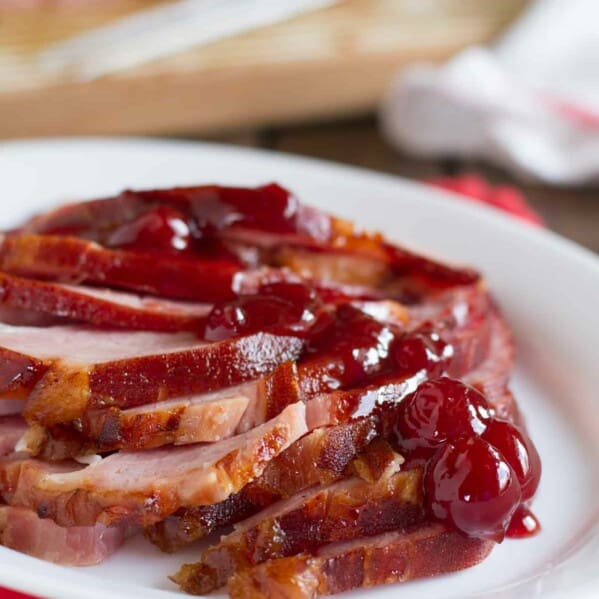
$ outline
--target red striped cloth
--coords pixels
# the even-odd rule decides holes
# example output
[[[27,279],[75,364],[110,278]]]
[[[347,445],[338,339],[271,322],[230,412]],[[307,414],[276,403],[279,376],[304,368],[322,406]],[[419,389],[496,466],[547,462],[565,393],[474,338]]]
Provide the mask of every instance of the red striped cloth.
[[[466,174],[461,176],[449,177],[441,177],[427,181],[430,185],[461,194],[467,200],[483,203],[510,214],[517,218],[537,226],[545,226],[544,220],[528,203],[523,194],[515,187],[504,185],[491,186],[482,176],[474,174]]]
[[[521,192],[512,186],[492,186],[483,178],[477,175],[468,174],[455,177],[443,177],[427,181],[431,185],[460,194],[464,200],[471,200],[486,204],[513,215],[513,216],[536,226],[544,226],[544,221],[529,205]],[[0,599],[35,599],[28,595],[0,588]]]

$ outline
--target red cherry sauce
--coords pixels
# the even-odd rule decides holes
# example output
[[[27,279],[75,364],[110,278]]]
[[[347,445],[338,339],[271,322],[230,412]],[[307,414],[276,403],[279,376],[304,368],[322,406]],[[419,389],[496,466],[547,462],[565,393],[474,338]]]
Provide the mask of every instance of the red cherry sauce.
[[[521,488],[513,470],[497,449],[478,436],[460,437],[452,442],[445,443],[435,454],[427,466],[424,484],[428,506],[431,512],[436,518],[450,523],[469,536],[497,541],[501,541],[521,500]]]
[[[445,342],[428,324],[419,329],[398,339],[391,350],[391,356],[394,369],[407,374],[413,374],[422,370],[426,371],[431,378],[439,377],[446,371],[454,354],[453,346]]]
[[[385,368],[388,360],[390,347],[395,338],[396,333],[392,327],[377,320],[350,304],[342,304],[322,318],[320,326],[312,331],[306,347],[306,355],[314,357],[308,365],[304,365],[303,370],[318,363],[325,364],[328,370],[327,386],[329,390],[359,385]]]
[[[309,330],[316,325],[322,305],[315,291],[310,287],[302,283],[275,283],[261,286],[256,294],[241,296],[233,300],[214,305],[206,320],[203,337],[208,341],[218,341],[237,336],[263,331],[300,336],[306,336]]]
[[[532,534],[539,529],[538,523],[525,507],[536,491],[541,473],[541,464],[537,451],[525,432],[506,421],[495,418],[483,395],[475,389],[453,379],[444,377],[423,383],[397,406],[392,436],[398,448],[407,458],[406,467],[425,466],[425,474],[423,483],[427,508],[432,516],[451,525],[469,536],[500,542],[506,534],[513,536]]]
[[[532,536],[541,531],[541,526],[538,520],[530,510],[525,505],[520,505],[517,509],[513,516],[506,533],[506,536],[510,538],[524,538]]]
[[[295,234],[319,241],[326,241],[330,238],[331,218],[320,211],[301,205],[295,196],[279,185],[273,183],[255,188],[239,188],[215,186],[203,188],[197,193],[189,193],[190,213],[199,236],[208,237],[233,226],[279,234]]]
[[[191,230],[184,214],[177,210],[164,206],[160,206],[142,214],[132,221],[124,224],[114,230],[106,240],[106,245],[112,247],[164,253],[183,252],[190,250],[192,242]]]

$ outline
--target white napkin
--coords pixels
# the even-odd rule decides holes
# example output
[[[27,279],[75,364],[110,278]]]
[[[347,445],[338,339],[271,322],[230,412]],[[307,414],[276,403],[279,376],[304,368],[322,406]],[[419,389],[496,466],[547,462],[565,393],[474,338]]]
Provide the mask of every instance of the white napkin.
[[[482,158],[512,170],[518,174],[555,184],[566,185],[599,180],[599,0],[537,0],[497,45],[490,48],[467,48],[443,66],[417,65],[403,72],[393,81],[381,111],[382,129],[387,138],[397,146],[420,155],[431,157],[457,156]]]

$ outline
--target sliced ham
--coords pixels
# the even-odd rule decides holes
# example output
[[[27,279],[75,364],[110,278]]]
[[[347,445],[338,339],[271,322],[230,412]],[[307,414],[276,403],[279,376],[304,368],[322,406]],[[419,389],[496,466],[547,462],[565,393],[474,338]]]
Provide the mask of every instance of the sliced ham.
[[[127,230],[151,211],[165,207],[176,211],[185,227],[197,232],[202,239],[218,239],[244,259],[247,254],[263,253],[258,259],[261,264],[282,265],[317,278],[345,283],[378,286],[402,279],[398,287],[419,291],[419,281],[426,287],[441,288],[474,283],[479,275],[470,269],[449,267],[388,243],[380,236],[357,232],[352,224],[300,203],[286,190],[274,183],[252,189],[210,186],[141,191],[127,191],[115,197],[69,205],[36,217],[24,225],[19,231],[26,234],[72,235],[92,239],[108,245],[121,238],[123,229]]]
[[[27,428],[26,422],[18,415],[0,416],[0,456],[2,456],[12,452],[20,438],[23,436]]]
[[[292,194],[277,184],[272,183],[254,188],[245,188],[210,185],[138,191],[126,191],[114,197],[68,204],[35,217],[23,225],[20,230],[28,232],[60,234],[72,234],[93,238],[101,238],[123,225],[130,223],[147,211],[160,206],[166,206],[178,210],[193,221],[198,229],[215,233],[224,231],[260,231],[308,240],[327,241],[331,234],[331,217],[314,208],[300,204]]]
[[[0,306],[11,311],[10,324],[32,325],[36,324],[34,314],[38,316],[37,321],[43,324],[50,317],[86,322],[94,324],[135,330],[166,331],[199,330],[211,308],[211,304],[200,304],[171,301],[139,296],[111,290],[38,281],[0,273]]]
[[[66,283],[90,283],[175,299],[215,302],[234,298],[232,287],[234,275],[243,268],[238,262],[227,259],[208,259],[195,256],[183,257],[145,252],[107,249],[94,242],[78,238],[44,235],[6,235],[0,241],[0,270],[11,274]]]
[[[431,524],[410,532],[392,532],[372,537],[328,545],[314,555],[304,554],[268,561],[262,564],[238,571],[229,580],[228,589],[232,599],[314,599],[319,596],[330,595],[359,588],[364,588],[444,574],[474,566],[485,558],[493,548],[494,543],[466,537],[457,532],[448,530],[441,525]]]
[[[0,416],[8,415],[21,414],[23,410],[25,402],[22,400],[16,400],[12,399],[0,398]]]
[[[203,551],[198,563],[184,565],[172,579],[185,591],[194,594],[204,594],[224,586],[231,575],[238,571],[254,566],[269,560],[281,558],[304,552],[313,552],[325,544],[375,535],[390,531],[410,529],[424,522],[425,513],[421,505],[421,477],[418,469],[397,473],[373,483],[355,478],[344,480],[322,488],[311,489],[275,504],[236,526],[235,531],[221,538],[220,542]]]
[[[116,551],[125,538],[126,526],[106,527],[100,524],[90,527],[81,527],[61,528],[51,520],[40,518],[34,509],[0,505],[0,545],[42,559],[65,565],[86,566],[99,563]],[[11,453],[27,427],[25,421],[18,416],[0,417],[0,456]],[[5,458],[10,462],[29,459],[24,456],[20,458]],[[8,481],[4,481],[3,486],[7,486]]]
[[[247,413],[256,411],[259,400],[257,396],[261,386],[256,381],[194,396],[179,398],[122,410],[115,408],[93,410],[79,419],[76,426],[65,427],[57,426],[50,430],[38,425],[31,426],[25,437],[27,451],[35,455],[52,459],[62,459],[78,455],[107,452],[121,449],[134,450],[154,448],[169,444],[182,445],[204,442],[215,442],[245,431],[264,421],[263,417],[257,418]]]
[[[298,338],[260,333],[208,344],[200,342],[191,333],[114,332],[74,326],[52,327],[13,327],[4,325],[0,330],[0,395],[30,397],[24,414],[32,421],[45,425],[61,424],[80,418],[87,410],[110,407],[125,408],[228,386],[253,379],[272,370],[280,363],[296,358],[302,349],[302,341]]]
[[[268,465],[261,476],[244,490],[243,510],[236,511],[236,506],[220,507],[220,514],[225,513],[229,518],[228,522],[223,518],[216,520],[206,510],[182,509],[164,525],[160,523],[148,529],[147,534],[153,542],[163,549],[171,551],[204,536],[216,529],[242,519],[250,509],[256,510],[283,497],[289,497],[313,485],[328,484],[344,476],[350,465],[364,455],[364,450],[381,434],[381,423],[375,416],[316,429],[291,446]],[[488,375],[493,384],[480,386],[488,400],[502,417],[518,421],[518,415],[515,403],[505,385],[512,367],[513,345],[505,324],[498,314],[490,316],[489,328],[493,341],[484,360],[464,376],[465,382],[478,385]],[[362,391],[354,390],[347,393],[347,397],[357,401],[361,394],[366,401],[360,405],[376,405],[376,397]],[[330,405],[332,418],[343,414],[343,406],[350,403],[332,401]],[[318,414],[325,403],[323,398],[318,398],[311,407],[309,401],[307,405],[309,414]],[[429,319],[430,312],[418,320],[421,324]],[[384,385],[378,397],[384,397]],[[353,403],[354,410],[361,403]],[[215,526],[206,526],[207,521]],[[204,523],[196,526],[195,521]]]
[[[239,491],[251,480],[259,476],[270,461],[307,432],[304,404],[298,403],[290,406],[274,419],[246,433],[217,443],[134,452],[119,452],[84,468],[76,467],[71,463],[49,463],[18,455],[12,458],[4,458],[0,464],[0,489],[6,502],[12,505],[34,508],[63,526],[89,526],[100,522],[108,525],[122,520],[147,525],[159,521],[183,506],[211,505],[226,500],[229,496]]]
[[[121,526],[106,527],[100,523],[94,526],[62,528],[49,519],[41,519],[32,509],[0,505],[0,545],[32,556],[59,564],[71,566],[89,566],[98,564],[115,552],[121,545],[126,535],[125,527]]]
[[[220,504],[198,507],[184,507],[166,519],[147,528],[146,536],[163,551],[172,552],[217,530],[239,521],[282,498],[288,497],[316,485],[326,485],[343,477],[359,454],[369,447],[378,434],[376,423],[373,419],[362,419],[342,425],[318,429],[303,437],[270,462],[259,477],[248,485],[237,495]],[[379,455],[379,448],[374,446],[374,454]]]

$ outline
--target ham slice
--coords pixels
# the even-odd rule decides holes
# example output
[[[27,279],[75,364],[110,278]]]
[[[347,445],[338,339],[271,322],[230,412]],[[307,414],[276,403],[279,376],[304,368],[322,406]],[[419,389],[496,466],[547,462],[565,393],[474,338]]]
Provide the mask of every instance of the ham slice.
[[[312,489],[275,504],[236,526],[235,531],[221,538],[220,542],[204,550],[198,563],[184,565],[172,579],[185,591],[194,594],[205,594],[223,586],[234,573],[267,561],[306,552],[313,552],[325,544],[369,536],[396,530],[406,530],[425,522],[425,513],[421,506],[421,477],[418,469],[397,473],[373,483],[355,478],[344,480],[322,488]]]
[[[380,459],[380,448],[372,444],[378,433],[375,419],[361,419],[342,425],[318,429],[303,437],[270,462],[259,477],[248,485],[237,495],[220,504],[208,506],[182,508],[164,520],[146,528],[145,535],[163,551],[172,552],[217,530],[235,523],[283,498],[289,497],[310,487],[329,484],[343,477],[359,455],[372,451],[378,462],[384,464],[383,468],[393,463],[386,454]],[[363,464],[369,464],[367,458]]]
[[[0,491],[9,505],[31,507],[63,526],[90,526],[99,522],[107,525],[121,521],[149,525],[164,518],[182,506],[209,505],[223,501],[240,490],[251,480],[259,476],[270,461],[307,432],[304,404],[298,403],[288,407],[275,418],[249,432],[217,443],[134,452],[119,452],[84,468],[71,462],[59,463],[42,462],[21,454],[11,458],[4,458],[0,463]]]
[[[34,314],[38,315],[38,321],[45,322],[51,317],[85,322],[112,327],[119,327],[133,330],[166,331],[199,330],[211,308],[211,304],[200,304],[170,301],[144,297],[111,290],[38,281],[0,273],[0,306],[11,310],[11,318],[9,324],[36,324]]]
[[[464,537],[458,532],[448,530],[441,525],[432,524],[410,532],[389,532],[377,536],[328,545],[314,555],[304,554],[269,561],[237,572],[229,580],[228,587],[231,599],[313,599],[319,596],[338,593],[358,588],[368,588],[393,582],[400,582],[452,572],[473,566],[483,560],[492,550],[494,542]]]
[[[160,206],[165,206],[178,210],[193,221],[198,229],[214,232],[244,231],[257,231],[306,240],[325,241],[330,239],[332,217],[312,207],[300,204],[292,194],[277,184],[272,183],[254,188],[245,188],[210,185],[138,191],[125,191],[117,196],[65,205],[35,217],[23,225],[20,230],[27,232],[62,234],[73,234],[93,238],[102,238],[105,234],[133,221],[147,211]]]
[[[479,278],[476,272],[462,268],[452,268],[390,244],[379,236],[356,232],[352,223],[332,217],[312,207],[303,205],[288,191],[274,183],[252,189],[210,186],[141,191],[127,191],[115,197],[68,205],[38,216],[26,223],[19,231],[24,234],[70,235],[92,239],[109,246],[115,234],[136,222],[150,211],[165,207],[176,210],[182,223],[199,233],[202,239],[218,239],[245,261],[248,254],[261,264],[284,265],[295,271],[326,280],[352,284],[364,284],[377,287],[384,284],[398,284],[397,278],[401,278],[398,288],[420,291],[419,286],[443,288],[471,284]]]
[[[92,526],[62,528],[49,519],[42,519],[31,509],[0,505],[0,545],[32,556],[59,564],[71,566],[91,566],[102,562],[119,548],[126,535],[125,527],[119,526],[109,527],[99,524]]]
[[[326,391],[353,383],[345,375],[352,370],[345,365],[346,358],[333,347],[303,359],[298,364],[288,363],[278,366],[274,372],[239,387],[181,397],[122,410],[117,404],[103,409],[93,406],[78,418],[73,426],[33,427],[27,436],[29,452],[52,459],[61,459],[82,453],[93,453],[129,449],[153,448],[163,445],[214,441],[246,430],[275,415],[288,404],[301,399],[308,402],[308,419],[310,428],[344,422],[360,411],[368,410],[367,402],[384,400],[376,394],[370,398],[361,392],[329,397]],[[480,362],[488,348],[490,300],[483,290],[448,292],[433,300],[434,309],[426,311],[427,319],[422,318],[424,308],[420,307],[406,309],[395,302],[355,301],[347,319],[340,321],[339,329],[348,337],[354,352],[361,346],[368,357],[368,367],[374,375],[382,365],[373,355],[387,356],[391,335],[414,330],[416,325],[425,327],[438,326],[445,340],[453,344],[451,374],[461,375]],[[411,390],[418,379],[399,386],[393,385],[383,392],[387,398],[394,394],[396,401]],[[410,316],[413,310],[415,317],[412,323]]]
[[[17,400],[2,398],[0,398],[0,416],[8,415],[21,414],[23,410],[25,401],[21,400]]]
[[[27,428],[26,422],[19,415],[10,415],[6,416],[0,416],[0,457],[13,451],[14,447],[25,432]]]
[[[100,524],[90,527],[81,527],[61,528],[50,519],[41,519],[34,509],[0,505],[0,545],[42,559],[65,565],[86,566],[99,563],[118,549],[125,537],[126,526],[106,527]],[[25,421],[18,416],[0,417],[0,456],[11,453],[27,427]],[[16,458],[8,458],[10,462]]]
[[[265,420],[256,416],[259,400],[257,396],[261,386],[257,381],[194,396],[174,399],[122,410],[115,408],[92,411],[77,421],[77,427],[54,427],[51,431],[38,425],[31,426],[24,437],[28,453],[50,459],[63,459],[74,456],[95,453],[102,453],[119,449],[135,450],[154,448],[169,444],[182,445],[204,442],[215,442],[246,431]]]
[[[228,386],[253,379],[274,369],[280,363],[296,358],[302,349],[302,341],[298,338],[260,333],[208,344],[199,342],[191,333],[114,332],[73,326],[53,327],[13,327],[0,325],[0,396],[30,396],[24,415],[32,421],[45,425],[60,424],[78,419],[88,410],[111,406],[125,408]]]
[[[0,239],[0,270],[11,274],[66,283],[90,283],[134,291],[174,299],[216,302],[233,298],[233,278],[242,268],[238,262],[226,259],[208,259],[195,256],[183,257],[147,252],[107,249],[94,242],[78,238],[44,235],[7,235]]]

